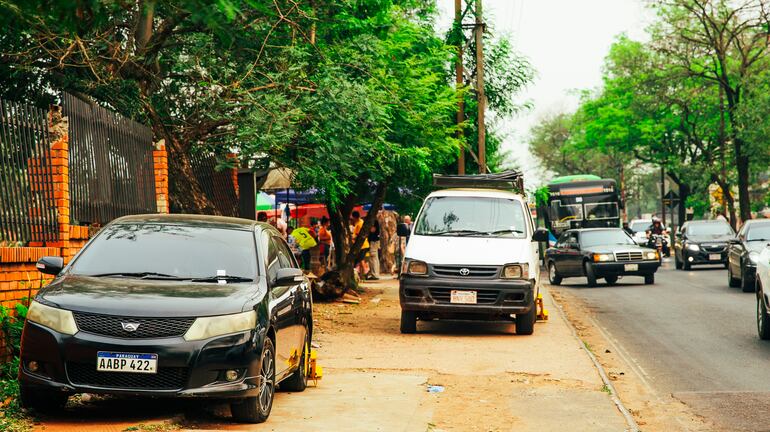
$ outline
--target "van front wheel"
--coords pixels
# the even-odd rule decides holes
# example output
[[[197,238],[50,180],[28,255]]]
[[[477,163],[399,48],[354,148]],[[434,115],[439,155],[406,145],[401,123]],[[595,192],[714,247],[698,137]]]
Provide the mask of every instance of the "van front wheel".
[[[417,321],[416,313],[412,311],[406,311],[402,310],[401,315],[400,326],[400,330],[402,334],[412,334],[416,333],[416,319]]]
[[[537,307],[534,301],[532,301],[530,310],[526,313],[522,314],[516,314],[515,319],[516,335],[532,335],[534,331],[534,327],[536,319]]]

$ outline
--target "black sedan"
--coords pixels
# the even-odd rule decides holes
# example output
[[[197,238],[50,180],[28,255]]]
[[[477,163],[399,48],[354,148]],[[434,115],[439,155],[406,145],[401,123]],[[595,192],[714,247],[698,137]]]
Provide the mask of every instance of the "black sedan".
[[[770,220],[765,219],[763,220],[750,220],[744,223],[735,238],[730,240],[727,253],[728,265],[728,283],[730,287],[741,287],[744,292],[755,292],[755,280],[758,256],[770,240]]]
[[[692,265],[701,264],[721,264],[727,266],[727,250],[728,242],[735,237],[735,233],[730,225],[725,220],[701,220],[685,222],[676,236],[674,247],[675,267],[679,269],[690,270]]]
[[[626,232],[619,228],[599,228],[595,229],[576,229],[565,231],[561,236],[555,246],[546,251],[545,261],[549,274],[550,284],[559,285],[566,277],[586,277],[589,286],[596,286],[598,279],[603,278],[608,285],[614,285],[620,276],[643,276],[645,284],[654,284],[654,275],[660,265],[660,254],[655,250],[638,246]]]
[[[58,276],[31,302],[22,338],[20,381],[23,406],[43,412],[62,408],[69,395],[82,392],[157,397],[204,397],[230,400],[234,419],[247,422],[264,422],[270,414],[276,386],[293,391],[303,391],[307,382],[305,366],[312,334],[312,302],[308,283],[279,232],[269,225],[241,219],[203,216],[151,215],[122,217],[107,225],[65,268],[60,257],[45,257],[38,262],[38,270]]]

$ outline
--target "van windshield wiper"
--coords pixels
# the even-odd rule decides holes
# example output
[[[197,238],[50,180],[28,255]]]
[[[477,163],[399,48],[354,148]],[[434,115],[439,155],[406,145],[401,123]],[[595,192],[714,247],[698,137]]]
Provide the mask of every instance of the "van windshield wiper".
[[[217,282],[221,281],[228,282],[248,282],[253,281],[253,278],[243,277],[244,276],[226,275],[221,275],[217,276],[213,276],[197,278],[190,279],[194,282]]]
[[[469,230],[448,230],[444,231],[435,232],[428,235],[438,236],[445,235],[470,236],[471,235],[488,235],[489,233],[483,231]]]
[[[770,239],[764,238],[760,238],[756,239],[752,239],[746,240],[747,242],[762,241],[770,241]]]
[[[486,234],[491,235],[497,235],[513,233],[514,234],[524,234],[524,231],[519,230],[515,229],[504,229],[500,230],[497,230],[486,233]]]
[[[112,273],[106,273],[90,275],[88,276],[97,277],[108,277],[115,276],[131,278],[148,279],[180,280],[191,279],[168,274],[155,272],[114,272]]]

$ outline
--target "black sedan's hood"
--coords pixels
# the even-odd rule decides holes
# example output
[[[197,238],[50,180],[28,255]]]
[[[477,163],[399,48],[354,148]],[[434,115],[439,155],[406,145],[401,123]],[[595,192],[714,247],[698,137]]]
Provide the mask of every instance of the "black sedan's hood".
[[[38,300],[48,304],[68,310],[111,315],[146,317],[191,317],[221,315],[242,312],[245,305],[264,295],[264,288],[260,290],[257,282],[220,284],[183,281],[146,280],[126,278],[96,277],[73,275],[64,275],[39,292]]]
[[[724,244],[735,237],[732,235],[701,235],[699,236],[691,235],[687,237],[687,241],[694,243],[707,243]]]
[[[620,245],[617,244],[613,245],[598,245],[587,247],[583,250],[594,253],[611,253],[625,251],[650,251],[651,249],[639,246],[635,244],[628,244]]]

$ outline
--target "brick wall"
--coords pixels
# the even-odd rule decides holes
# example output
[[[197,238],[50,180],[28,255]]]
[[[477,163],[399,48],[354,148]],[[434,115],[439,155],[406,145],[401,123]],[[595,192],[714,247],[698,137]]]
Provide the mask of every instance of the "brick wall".
[[[58,235],[56,241],[32,243],[26,247],[0,247],[0,304],[4,307],[11,309],[19,302],[27,303],[29,298],[33,298],[39,289],[52,280],[53,276],[43,274],[37,271],[35,264],[42,256],[61,256],[67,264],[86,243],[90,237],[98,231],[99,226],[79,226],[70,224],[69,157],[69,144],[68,137],[65,132],[52,142],[49,154],[42,157],[49,157],[54,176],[53,191],[57,215]],[[165,146],[161,140],[153,152],[157,210],[160,213],[168,213],[168,164]],[[7,358],[8,354],[6,341],[0,336],[0,363]],[[33,168],[28,176],[32,187],[41,187],[35,184],[36,174]],[[29,161],[32,167],[40,166],[40,159]],[[31,207],[30,212],[40,211]]]

